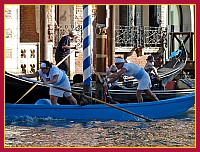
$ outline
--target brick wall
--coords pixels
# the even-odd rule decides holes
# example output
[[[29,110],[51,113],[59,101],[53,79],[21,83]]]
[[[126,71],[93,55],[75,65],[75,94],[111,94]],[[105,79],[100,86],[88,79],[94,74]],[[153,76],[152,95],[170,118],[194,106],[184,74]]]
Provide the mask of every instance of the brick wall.
[[[77,55],[75,59],[76,59],[75,62],[76,68],[75,69],[75,73],[78,74],[83,74],[83,52],[79,52],[81,53],[76,53],[76,55]]]
[[[81,53],[76,53],[77,56],[75,58],[75,67],[76,65],[75,72],[77,74],[83,74],[83,52],[79,52]],[[76,5],[75,16],[75,25],[82,25],[83,23],[83,5]],[[93,18],[95,13],[96,7],[96,6],[93,6],[92,13]],[[92,63],[92,71],[94,71],[93,66],[93,60]]]
[[[146,59],[148,55],[144,55],[139,57],[138,58],[136,52],[133,52],[133,54],[131,56],[127,57],[127,60],[130,62],[137,64],[142,67],[144,67],[146,63]],[[124,57],[124,55],[122,54],[116,54],[115,57]]]
[[[39,35],[36,31],[36,25],[35,10],[35,6],[33,5],[21,5],[20,8],[20,42],[38,42],[39,40]]]

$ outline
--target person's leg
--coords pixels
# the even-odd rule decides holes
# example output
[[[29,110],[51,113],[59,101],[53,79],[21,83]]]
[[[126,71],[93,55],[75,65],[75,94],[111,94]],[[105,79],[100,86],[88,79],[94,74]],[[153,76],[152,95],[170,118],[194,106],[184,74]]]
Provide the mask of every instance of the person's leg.
[[[66,59],[63,63],[63,64],[65,68],[66,74],[68,71],[68,60]]]
[[[77,100],[71,95],[69,96],[65,96],[68,101],[72,104],[77,104]]]
[[[154,101],[159,101],[159,100],[155,94],[149,89],[150,90],[145,90],[144,92]]]
[[[137,90],[136,93],[136,95],[138,102],[143,102],[143,99],[142,94],[143,90]]]
[[[50,94],[50,98],[52,105],[56,105],[57,103],[58,97],[51,95]]]
[[[151,81],[148,73],[145,74],[147,75],[145,75],[139,80],[138,81],[138,85],[136,94],[138,102],[143,102],[142,92],[143,94],[144,90],[147,90],[151,88]]]

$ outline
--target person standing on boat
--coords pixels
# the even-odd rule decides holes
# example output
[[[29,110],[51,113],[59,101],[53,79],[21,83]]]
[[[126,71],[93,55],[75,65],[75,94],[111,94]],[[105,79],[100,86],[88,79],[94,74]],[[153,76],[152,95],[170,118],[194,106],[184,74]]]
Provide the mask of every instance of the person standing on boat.
[[[163,89],[162,82],[160,79],[159,75],[158,75],[156,67],[154,67],[154,63],[155,61],[153,56],[152,55],[148,56],[146,60],[147,62],[144,68],[145,70],[149,75],[151,80],[152,86],[153,89],[156,83],[157,84],[159,88],[159,89]]]
[[[151,81],[149,75],[144,69],[136,64],[132,63],[125,63],[125,60],[122,58],[119,57],[115,59],[115,64],[119,71],[115,73],[108,77],[113,78],[108,82],[111,83],[118,79],[123,75],[131,76],[135,77],[138,81],[138,85],[136,94],[138,102],[143,102],[143,100],[142,93],[145,92],[152,100],[157,101],[159,100],[155,94],[153,93],[152,92],[150,88],[151,88]]]
[[[63,36],[59,42],[56,50],[55,57],[56,64],[57,64],[70,53],[70,49],[76,49],[76,46],[70,46],[70,42],[74,40],[76,38],[77,34],[78,33],[74,30],[73,30],[69,32],[69,35],[67,35]],[[68,61],[67,59],[63,62],[58,67],[61,69],[67,72],[68,70]]]
[[[64,71],[60,69],[56,66],[52,65],[49,61],[45,61],[45,60],[41,62],[40,69],[34,73],[33,74],[29,74],[21,75],[18,77],[23,77],[32,78],[40,76],[44,82],[43,83],[44,85],[51,84],[52,84],[61,88],[68,89],[66,90],[71,90],[71,88],[69,80],[65,72],[66,71]],[[63,95],[65,96],[68,101],[72,104],[77,104],[77,102],[75,98],[74,98],[70,92],[66,92],[52,87],[50,87],[49,93],[51,102],[53,105],[57,104],[58,97],[63,97]]]
[[[152,75],[152,79],[156,79],[154,78],[159,79],[159,74],[158,76],[157,70],[154,66],[154,62],[155,62],[154,58],[151,54],[150,56],[148,56],[146,60],[147,62],[144,68],[147,72],[148,74],[149,72],[150,78]]]

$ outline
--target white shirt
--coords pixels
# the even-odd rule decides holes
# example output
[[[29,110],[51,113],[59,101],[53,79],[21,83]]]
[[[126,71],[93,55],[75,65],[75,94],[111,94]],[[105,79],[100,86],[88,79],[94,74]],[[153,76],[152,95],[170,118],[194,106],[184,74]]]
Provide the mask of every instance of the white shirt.
[[[48,81],[53,80],[53,76],[58,75],[58,77],[57,82],[58,82],[62,79],[63,75],[63,73],[58,67],[54,66],[53,65],[51,69],[50,67],[49,75],[48,76],[45,74],[43,74],[41,68],[39,71],[38,69],[39,77],[40,75],[43,79],[43,81]]]
[[[130,76],[134,76],[140,71],[141,67],[136,64],[132,63],[124,63],[123,68],[127,69],[126,70],[126,71],[125,75]]]

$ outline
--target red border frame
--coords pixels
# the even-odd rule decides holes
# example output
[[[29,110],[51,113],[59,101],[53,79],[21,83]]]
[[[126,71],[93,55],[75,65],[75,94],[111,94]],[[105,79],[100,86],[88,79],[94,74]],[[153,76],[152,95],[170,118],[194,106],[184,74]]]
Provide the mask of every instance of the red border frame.
[[[94,151],[102,152],[109,151],[122,151],[126,150],[126,152],[138,151],[136,152],[142,151],[146,152],[147,151],[179,151],[183,152],[194,151],[200,151],[198,143],[199,143],[198,128],[198,123],[197,123],[199,118],[197,117],[196,118],[196,131],[197,129],[196,136],[196,148],[66,148],[44,148],[45,151],[74,151],[72,152],[83,151],[87,152]],[[28,0],[30,1],[22,0],[18,1],[8,0],[1,0],[0,4],[0,11],[1,19],[4,19],[4,4],[28,4],[26,3],[33,4],[107,4],[108,1],[104,1],[94,0],[92,2],[88,0],[69,0],[65,1],[51,0],[46,1],[44,0]],[[0,76],[1,84],[0,82],[1,97],[0,95],[1,99],[2,106],[0,106],[1,112],[0,119],[2,122],[1,129],[3,133],[4,131],[4,79],[4,42],[4,23],[2,23],[1,25],[0,23],[1,29],[1,33],[2,33],[0,37],[3,44],[0,46],[2,51],[0,53],[1,53],[0,58],[0,73],[2,73]],[[163,0],[153,1],[153,3],[146,0],[128,0],[124,3],[122,1],[110,0],[109,0],[109,4],[115,4],[117,5],[121,3],[122,4],[170,4],[168,3],[164,3],[164,1]],[[38,151],[44,149],[42,148],[4,148],[4,135],[5,134],[1,133],[1,145],[0,150],[3,151],[19,151],[17,150],[24,151]],[[192,0],[188,1],[184,0],[173,0],[169,2],[172,4],[196,4],[196,13],[197,15],[200,9],[198,4],[197,1]],[[196,37],[196,59],[198,58],[199,54],[197,48],[199,48],[200,43],[198,43],[199,33],[198,35],[197,29],[199,25],[197,18],[196,19],[196,29],[195,33]],[[197,99],[199,95],[197,89],[198,91],[198,86],[196,86],[196,102],[197,103]],[[198,73],[198,60],[195,60],[196,64],[196,73]],[[197,104],[196,103],[196,106],[197,116],[199,115]],[[196,85],[198,82],[198,78],[196,75]]]

